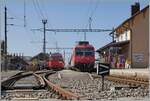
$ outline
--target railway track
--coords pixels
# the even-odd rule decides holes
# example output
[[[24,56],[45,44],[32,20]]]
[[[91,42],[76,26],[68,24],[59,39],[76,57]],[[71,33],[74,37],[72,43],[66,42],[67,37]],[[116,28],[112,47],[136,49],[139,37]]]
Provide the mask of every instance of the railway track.
[[[128,84],[127,85],[141,87],[148,88],[149,84],[149,82],[141,79],[133,79],[118,77],[112,76],[108,76],[104,78],[108,79],[106,80],[110,80],[118,83]]]
[[[93,76],[93,74],[84,72],[80,72],[69,70],[65,70],[54,74],[53,73],[50,77],[49,75],[49,80],[53,83],[58,85],[63,88],[79,96],[80,99],[87,100],[91,100],[108,99],[114,99],[124,97],[143,97],[148,96],[148,89],[144,87],[139,86],[131,85],[127,83],[115,82],[112,80],[105,79],[104,86],[104,91],[102,91],[102,85],[101,81],[102,81],[100,76],[96,77]]]
[[[55,92],[58,93],[59,97],[60,95],[60,98],[69,100],[76,99],[80,99],[79,96],[78,96],[73,93],[68,91],[53,83],[49,81],[48,77],[50,77],[48,76],[54,73],[49,72],[51,73],[48,73],[43,77],[45,81],[46,82],[48,87]]]
[[[4,92],[3,90],[2,95],[2,99],[11,100],[16,100],[14,101],[21,99],[19,100],[24,100],[24,99],[28,100],[35,99],[33,100],[44,99],[56,99],[60,97],[54,92],[50,91],[47,89],[35,89],[37,90],[31,89],[16,89],[14,90],[8,90]]]
[[[2,83],[2,90],[8,90],[13,89],[18,87],[14,87],[14,84],[18,81],[23,78],[28,77],[34,74],[32,73],[34,72],[20,72],[16,74],[7,79],[8,80],[3,80]],[[38,74],[44,73],[47,71],[37,71],[39,72],[35,72]],[[21,87],[20,86],[20,88],[21,88]],[[24,87],[23,86],[23,88],[24,88]]]
[[[23,100],[42,99],[60,99],[79,99],[79,97],[72,93],[62,88],[55,84],[54,84],[48,80],[48,76],[49,76],[56,73],[55,71],[49,71],[45,72],[41,71],[41,72],[26,72],[19,73],[11,77],[6,80],[3,81],[2,84],[3,89],[2,94],[2,99],[6,99],[21,100],[21,99]],[[34,76],[37,82],[38,86],[15,86],[15,85],[18,81],[21,82],[25,80],[24,78],[31,78],[32,75],[32,79]],[[30,82],[35,80],[30,79],[32,80]],[[19,80],[24,79],[21,81]],[[25,85],[24,82],[23,84]]]
[[[2,84],[2,90],[4,90],[11,89],[11,88],[15,83],[16,81],[20,79],[23,72],[20,72],[8,78],[7,80],[3,80],[1,84]]]
[[[113,75],[107,76],[106,75],[105,79],[118,83],[126,84],[130,86],[131,88],[136,87],[142,87],[147,88],[149,85],[148,78],[146,77],[136,77],[137,75],[132,76],[134,75],[130,76],[125,76],[114,74]],[[89,74],[89,75],[93,77],[92,79],[95,77],[96,77],[96,76],[94,76],[91,75],[93,74]],[[80,70],[73,69],[71,70],[78,71]],[[97,75],[98,76],[97,77],[101,77],[99,76]]]
[[[128,75],[127,77],[119,75],[115,74],[117,75],[110,75],[105,77],[106,80],[112,81],[117,83],[126,84],[132,87],[141,87],[148,88],[149,84],[148,79],[147,78],[143,78],[133,77],[135,78],[131,77],[131,79]],[[100,75],[99,77],[96,73],[96,76],[95,74],[91,76],[94,78],[100,78]]]
[[[55,99],[76,100],[74,99],[81,100],[90,100],[107,99],[112,98],[112,99],[124,97],[135,97],[137,96],[144,97],[148,95],[147,83],[142,83],[146,81],[142,80],[138,81],[133,81],[134,79],[130,80],[124,77],[120,78],[119,77],[107,76],[104,83],[104,90],[103,92],[101,87],[102,85],[100,76],[98,76],[94,74],[84,72],[80,72],[69,70],[64,70],[59,72],[53,71],[47,71],[29,72],[24,72],[16,74],[16,75],[9,78],[2,83],[4,87],[4,84],[9,83],[4,88],[8,87],[7,89],[3,89],[2,96],[2,98],[7,99],[23,100],[26,99],[30,100],[43,99]],[[36,83],[39,85],[36,87],[30,87],[32,86],[26,87],[14,87],[14,84],[20,80],[20,79],[25,78],[32,77],[30,76],[35,77]],[[12,89],[9,88],[14,88]]]

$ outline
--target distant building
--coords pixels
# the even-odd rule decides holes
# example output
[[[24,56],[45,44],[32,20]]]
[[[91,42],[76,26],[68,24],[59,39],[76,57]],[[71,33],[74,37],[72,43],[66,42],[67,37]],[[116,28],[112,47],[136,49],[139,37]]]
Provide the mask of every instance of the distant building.
[[[141,10],[140,9],[140,5],[139,3],[135,3],[135,4],[131,6],[131,17],[126,20],[116,28],[115,28],[113,32],[112,32],[109,34],[113,37],[113,41],[110,43],[98,49],[97,52],[99,53],[100,57],[100,61],[103,62],[111,63],[112,68],[146,68],[148,67],[148,63],[149,41],[149,6],[147,6]]]
[[[41,53],[38,54],[31,58],[31,62],[33,60],[37,60],[44,61],[49,59],[49,55],[46,53],[47,54]]]
[[[18,70],[16,69],[20,70],[24,70],[27,68],[25,67],[29,65],[27,61],[22,57],[24,56],[16,55],[8,55],[8,70]]]

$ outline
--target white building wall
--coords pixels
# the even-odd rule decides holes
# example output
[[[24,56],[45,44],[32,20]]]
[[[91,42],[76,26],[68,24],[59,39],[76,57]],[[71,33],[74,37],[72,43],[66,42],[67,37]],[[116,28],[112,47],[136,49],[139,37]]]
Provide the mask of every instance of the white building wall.
[[[126,31],[118,36],[118,37],[115,38],[115,41],[118,42],[130,40],[130,35],[131,33],[129,29],[128,31]]]

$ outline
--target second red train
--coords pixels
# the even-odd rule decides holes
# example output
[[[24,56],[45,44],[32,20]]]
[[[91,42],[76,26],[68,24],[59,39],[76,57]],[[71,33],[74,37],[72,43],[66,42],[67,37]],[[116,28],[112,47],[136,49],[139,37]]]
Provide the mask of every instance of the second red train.
[[[62,54],[58,53],[52,53],[51,55],[50,53],[49,60],[47,63],[47,69],[60,70],[64,69],[65,64],[63,58]]]

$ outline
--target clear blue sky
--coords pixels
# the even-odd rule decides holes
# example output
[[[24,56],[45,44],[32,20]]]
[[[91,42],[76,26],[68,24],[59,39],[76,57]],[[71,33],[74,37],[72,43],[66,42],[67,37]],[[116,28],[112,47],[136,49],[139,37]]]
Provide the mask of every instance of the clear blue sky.
[[[94,11],[92,18],[93,19],[92,24],[92,28],[111,29],[114,27],[116,27],[129,17],[130,17],[131,12],[130,7],[135,1],[139,1],[141,6],[141,9],[146,6],[148,5],[149,0],[34,0],[35,1],[39,1],[40,6],[41,10],[48,19],[48,27],[51,28],[85,28],[86,24],[88,23],[88,19],[92,11],[93,12]],[[32,56],[42,51],[42,43],[35,43],[31,43],[31,41],[39,41],[41,42],[43,39],[43,33],[38,31],[34,32],[30,31],[30,29],[35,28],[42,28],[43,26],[41,21],[42,19],[37,13],[33,4],[33,0],[27,0],[26,1],[26,10],[27,22],[27,26],[26,28],[17,26],[8,26],[8,52],[11,53],[17,52],[19,53],[23,53],[28,56]],[[12,17],[17,18],[12,20],[10,18],[8,21],[9,24],[12,23],[16,25],[20,25],[23,26],[23,16],[24,12],[23,1],[25,0],[0,0],[1,10],[0,14],[2,19],[1,26],[2,31],[1,29],[2,38],[4,38],[4,23],[3,25],[4,20],[3,18],[4,6],[6,3],[8,10],[8,17]],[[76,41],[83,40],[83,33],[56,33],[56,36],[55,34],[51,32],[47,32],[46,38],[48,42],[46,47],[56,47],[55,42],[57,41],[58,43],[58,47],[72,47],[74,46]],[[109,32],[102,32],[100,33],[87,33],[87,40],[97,49],[110,42],[112,37],[108,36]],[[94,10],[96,6],[97,6],[97,10]],[[51,50],[47,50],[48,53]]]

